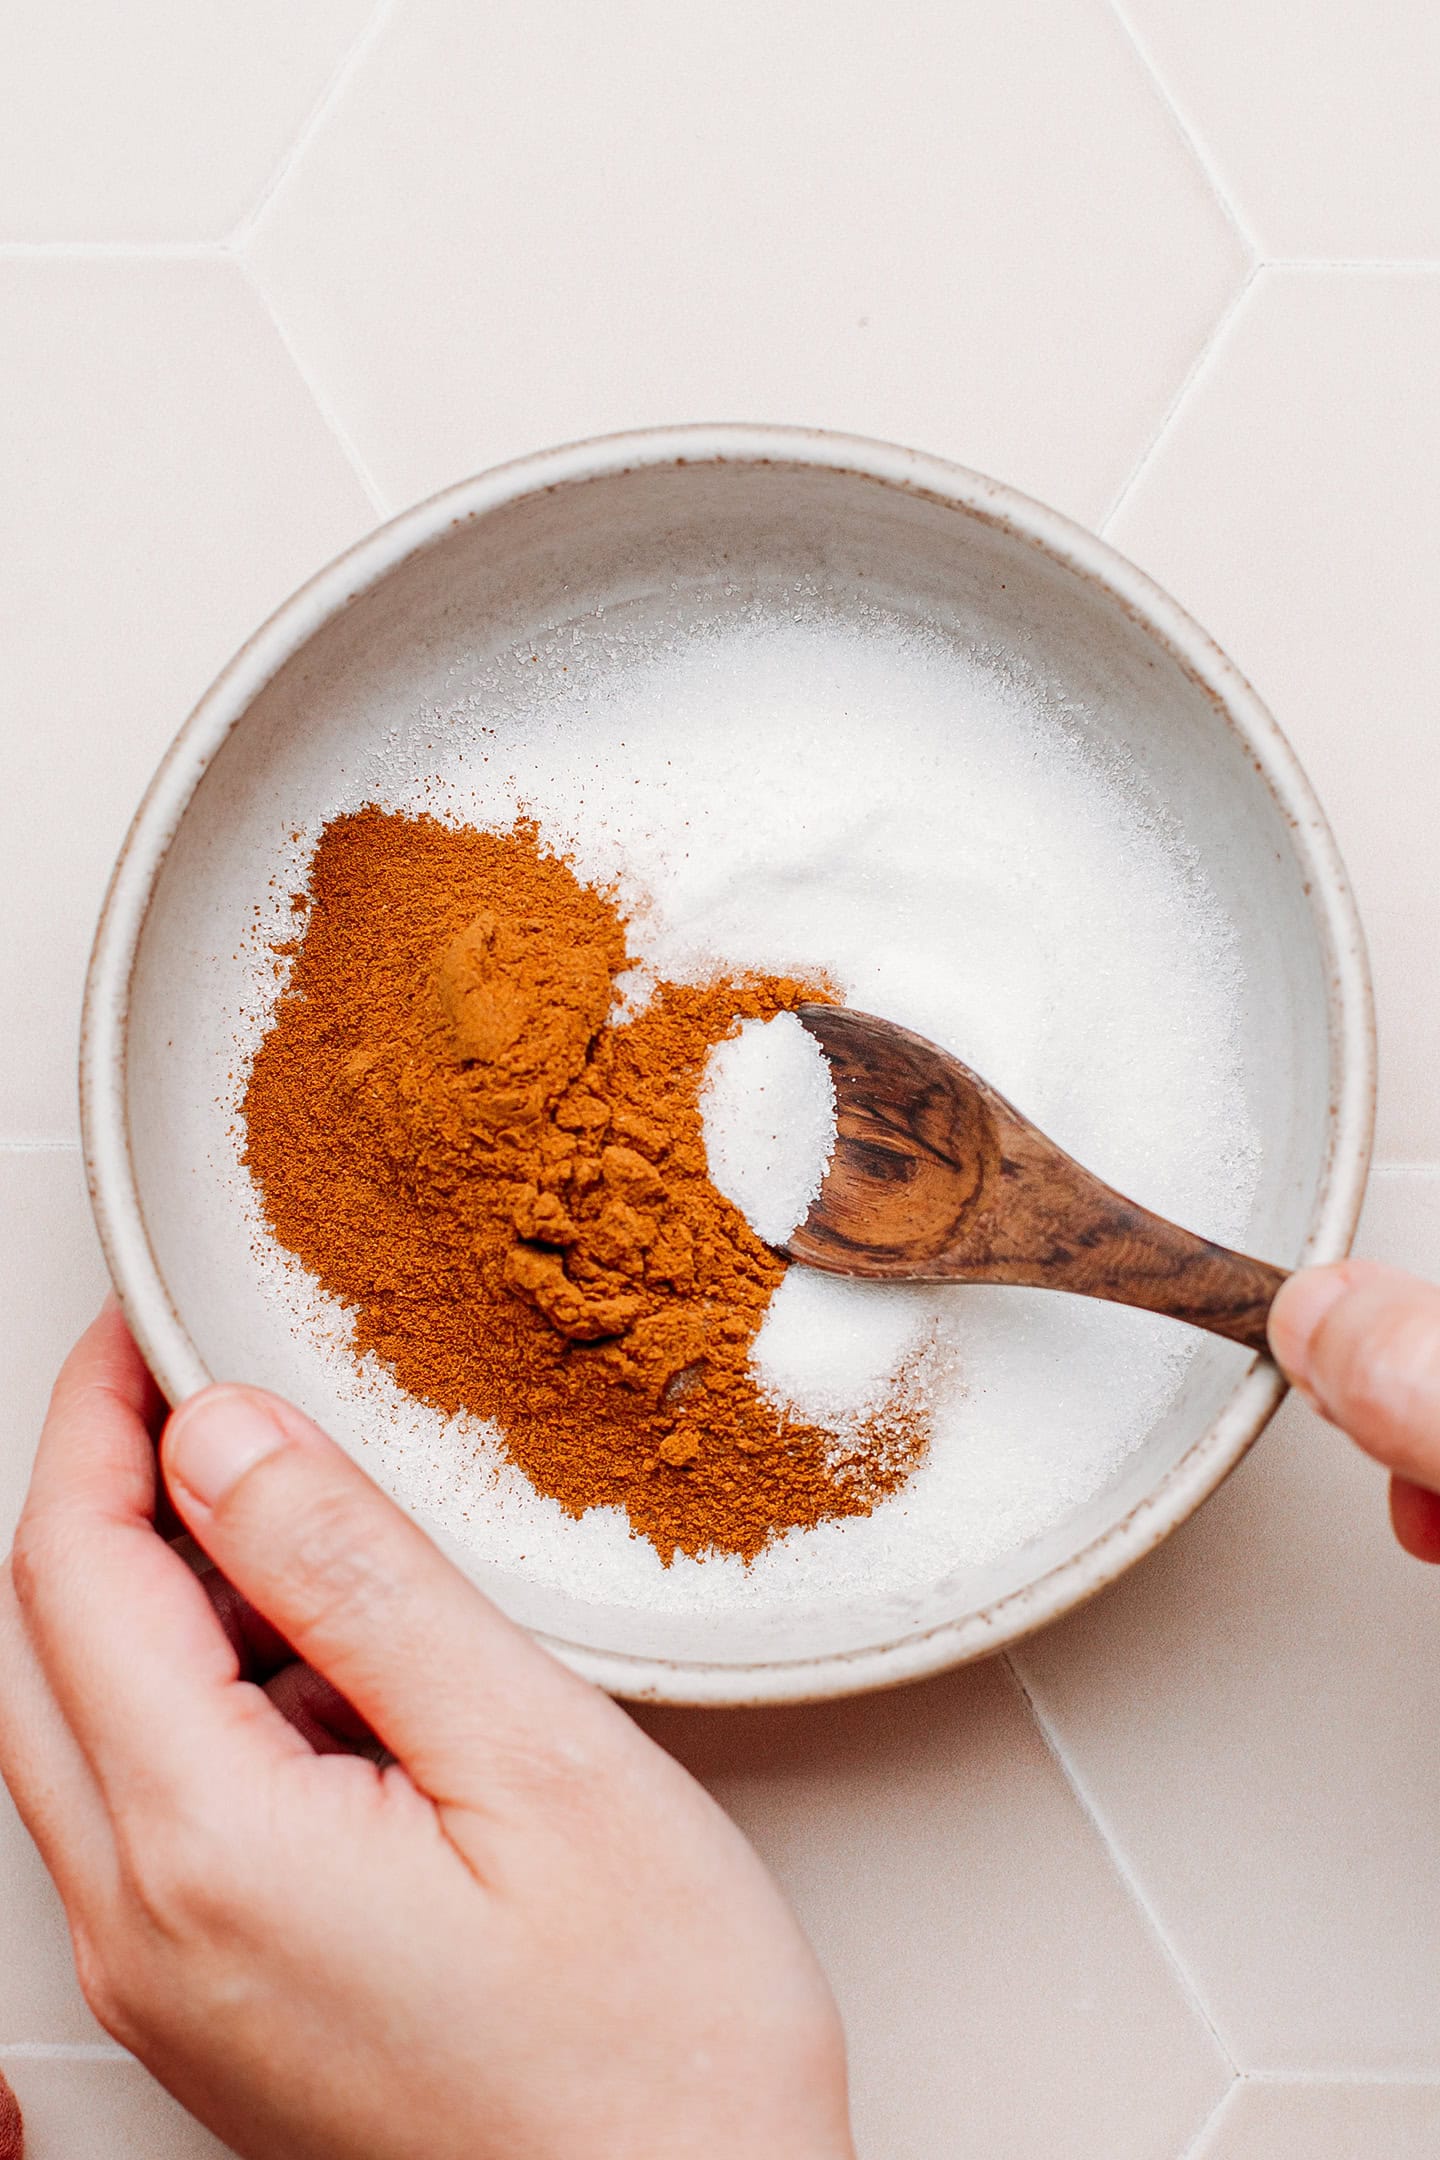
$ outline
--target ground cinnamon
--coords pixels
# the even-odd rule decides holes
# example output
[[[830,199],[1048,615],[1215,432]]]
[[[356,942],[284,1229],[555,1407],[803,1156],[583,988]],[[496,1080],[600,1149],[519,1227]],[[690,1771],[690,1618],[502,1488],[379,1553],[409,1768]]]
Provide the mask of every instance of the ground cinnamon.
[[[903,1478],[921,1441],[913,1421],[897,1411],[847,1440],[793,1422],[761,1395],[749,1370],[750,1347],[784,1267],[709,1182],[697,1096],[709,1049],[744,1017],[767,1017],[823,992],[823,986],[772,975],[657,985],[639,1016],[615,1025],[616,978],[631,962],[617,905],[541,849],[533,826],[488,834],[368,808],[327,826],[314,858],[288,985],[254,1061],[244,1101],[247,1161],[275,1236],[353,1311],[356,1354],[377,1353],[411,1394],[449,1413],[466,1410],[494,1420],[531,1483],[571,1512],[618,1504],[665,1558],[714,1550],[753,1556],[779,1531],[868,1510]]]

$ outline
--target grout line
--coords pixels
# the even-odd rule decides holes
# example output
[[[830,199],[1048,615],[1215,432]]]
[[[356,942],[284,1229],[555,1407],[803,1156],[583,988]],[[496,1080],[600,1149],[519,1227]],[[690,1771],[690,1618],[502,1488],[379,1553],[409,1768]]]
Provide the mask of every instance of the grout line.
[[[1057,1731],[1048,1720],[1010,1652],[1005,1652],[1002,1659],[1030,1714],[1037,1731],[1082,1814],[1099,1841],[1114,1872],[1146,1924],[1175,1977],[1182,1994],[1207,2032],[1232,2079],[1240,2076],[1237,2060],[1175,1947],[1116,1837],[1111,1833],[1096,1802],[1064,1750]]]
[[[1199,2124],[1191,2137],[1181,2149],[1176,2160],[1203,2160],[1202,2148],[1208,2141],[1210,2132],[1217,2127],[1223,2114],[1227,2111],[1240,2087],[1242,2080],[1238,2074]]]
[[[371,49],[396,0],[378,0],[368,20],[340,60],[301,127],[280,160],[250,211],[244,216],[229,237],[228,246],[237,251],[248,245],[297,163],[323,125],[363,56]]]
[[[238,253],[233,259],[241,275],[245,277],[272,325],[300,380],[349,463],[377,516],[383,521],[394,514],[344,424],[303,363],[276,308],[248,260]]]
[[[1321,273],[1432,276],[1440,275],[1440,258],[1401,257],[1385,258],[1266,257],[1265,267],[1293,273]]]
[[[159,260],[210,260],[243,249],[306,144],[318,128],[353,65],[373,40],[368,30],[341,66],[341,70],[268,184],[261,199],[231,234],[208,240],[0,239],[0,259]],[[1364,257],[1293,256],[1263,254],[1247,241],[1251,268],[1275,269],[1291,273],[1402,275],[1424,277],[1440,275],[1440,257],[1388,256]],[[373,25],[376,32],[396,0],[381,0]]]
[[[1182,380],[1154,432],[1099,523],[1098,530],[1103,536],[1128,499],[1165,438],[1193,388],[1213,357],[1265,265],[1254,260],[1245,276],[1220,313]]]
[[[1440,2089],[1440,2071],[1408,2071],[1283,2069],[1279,2070],[1241,2071],[1241,2081],[1248,2084],[1319,2087],[1395,2087],[1409,2089]]]
[[[0,241],[0,260],[210,260],[220,260],[226,253],[227,244],[223,239],[210,242]]]
[[[0,2045],[0,2062],[11,2061],[129,2062],[134,2059],[128,2052],[114,2043],[67,2043],[19,2042]]]
[[[1157,97],[1186,146],[1221,209],[1252,258],[1259,260],[1262,252],[1259,241],[1198,133],[1185,118],[1159,66],[1136,30],[1121,0],[1109,0],[1111,11],[1122,32],[1130,44]]]

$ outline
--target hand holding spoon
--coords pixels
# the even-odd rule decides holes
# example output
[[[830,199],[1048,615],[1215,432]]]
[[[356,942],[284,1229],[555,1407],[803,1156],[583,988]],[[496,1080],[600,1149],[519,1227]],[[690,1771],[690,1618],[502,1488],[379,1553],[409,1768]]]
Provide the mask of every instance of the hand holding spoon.
[[[1012,1284],[1060,1290],[1157,1311],[1265,1353],[1267,1314],[1286,1272],[1207,1241],[1134,1204],[1087,1172],[960,1060],[905,1028],[839,1006],[805,1005],[796,1013],[828,1059],[837,1098],[837,1139],[820,1193],[782,1251],[792,1260],[832,1273],[888,1280]]]

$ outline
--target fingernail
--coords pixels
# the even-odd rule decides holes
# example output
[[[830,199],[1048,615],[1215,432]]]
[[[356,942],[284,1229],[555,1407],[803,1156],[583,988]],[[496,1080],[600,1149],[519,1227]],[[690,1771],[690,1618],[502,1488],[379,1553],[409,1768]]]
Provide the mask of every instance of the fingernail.
[[[1347,1289],[1347,1279],[1339,1267],[1307,1269],[1291,1277],[1278,1294],[1271,1314],[1269,1330],[1272,1348],[1281,1366],[1292,1379],[1302,1385],[1308,1377],[1311,1347],[1323,1320]]]
[[[216,1508],[252,1466],[287,1445],[289,1436],[263,1408],[243,1394],[224,1390],[204,1392],[180,1408],[171,1420],[165,1451],[167,1469],[203,1507]]]

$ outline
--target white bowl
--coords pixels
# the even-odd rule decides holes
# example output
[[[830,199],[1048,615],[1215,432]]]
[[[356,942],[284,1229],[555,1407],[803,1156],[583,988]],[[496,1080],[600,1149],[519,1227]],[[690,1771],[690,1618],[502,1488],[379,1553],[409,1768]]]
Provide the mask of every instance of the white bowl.
[[[388,524],[306,585],[242,648],[181,731],[141,806],[113,877],[91,963],[81,1061],[84,1143],[99,1230],[126,1315],[170,1400],[222,1376],[260,1381],[341,1422],[339,1436],[365,1460],[363,1421],[318,1398],[315,1357],[276,1310],[224,1191],[217,1074],[238,992],[235,954],[254,906],[289,868],[291,830],[323,822],[350,772],[499,653],[603,606],[674,611],[677,593],[771,597],[817,576],[841,609],[885,599],[1003,650],[1023,648],[1082,697],[1174,809],[1236,931],[1245,978],[1241,1064],[1264,1155],[1248,1245],[1281,1264],[1338,1257],[1349,1247],[1368,1163],[1373,1105],[1373,1022],[1362,935],[1332,837],[1292,751],[1246,682],[1207,636],[1149,580],[1090,534],[991,480],[901,449],[808,431],[708,426],[611,438],[545,453],[461,484]],[[994,1650],[1076,1606],[1154,1547],[1203,1501],[1255,1440],[1284,1390],[1275,1367],[1206,1339],[1173,1403],[1108,1487],[1054,1530],[993,1566],[956,1571],[904,1606],[818,1600],[783,1620],[662,1616],[463,1564],[576,1669],[627,1698],[720,1704],[815,1698],[903,1681]]]

